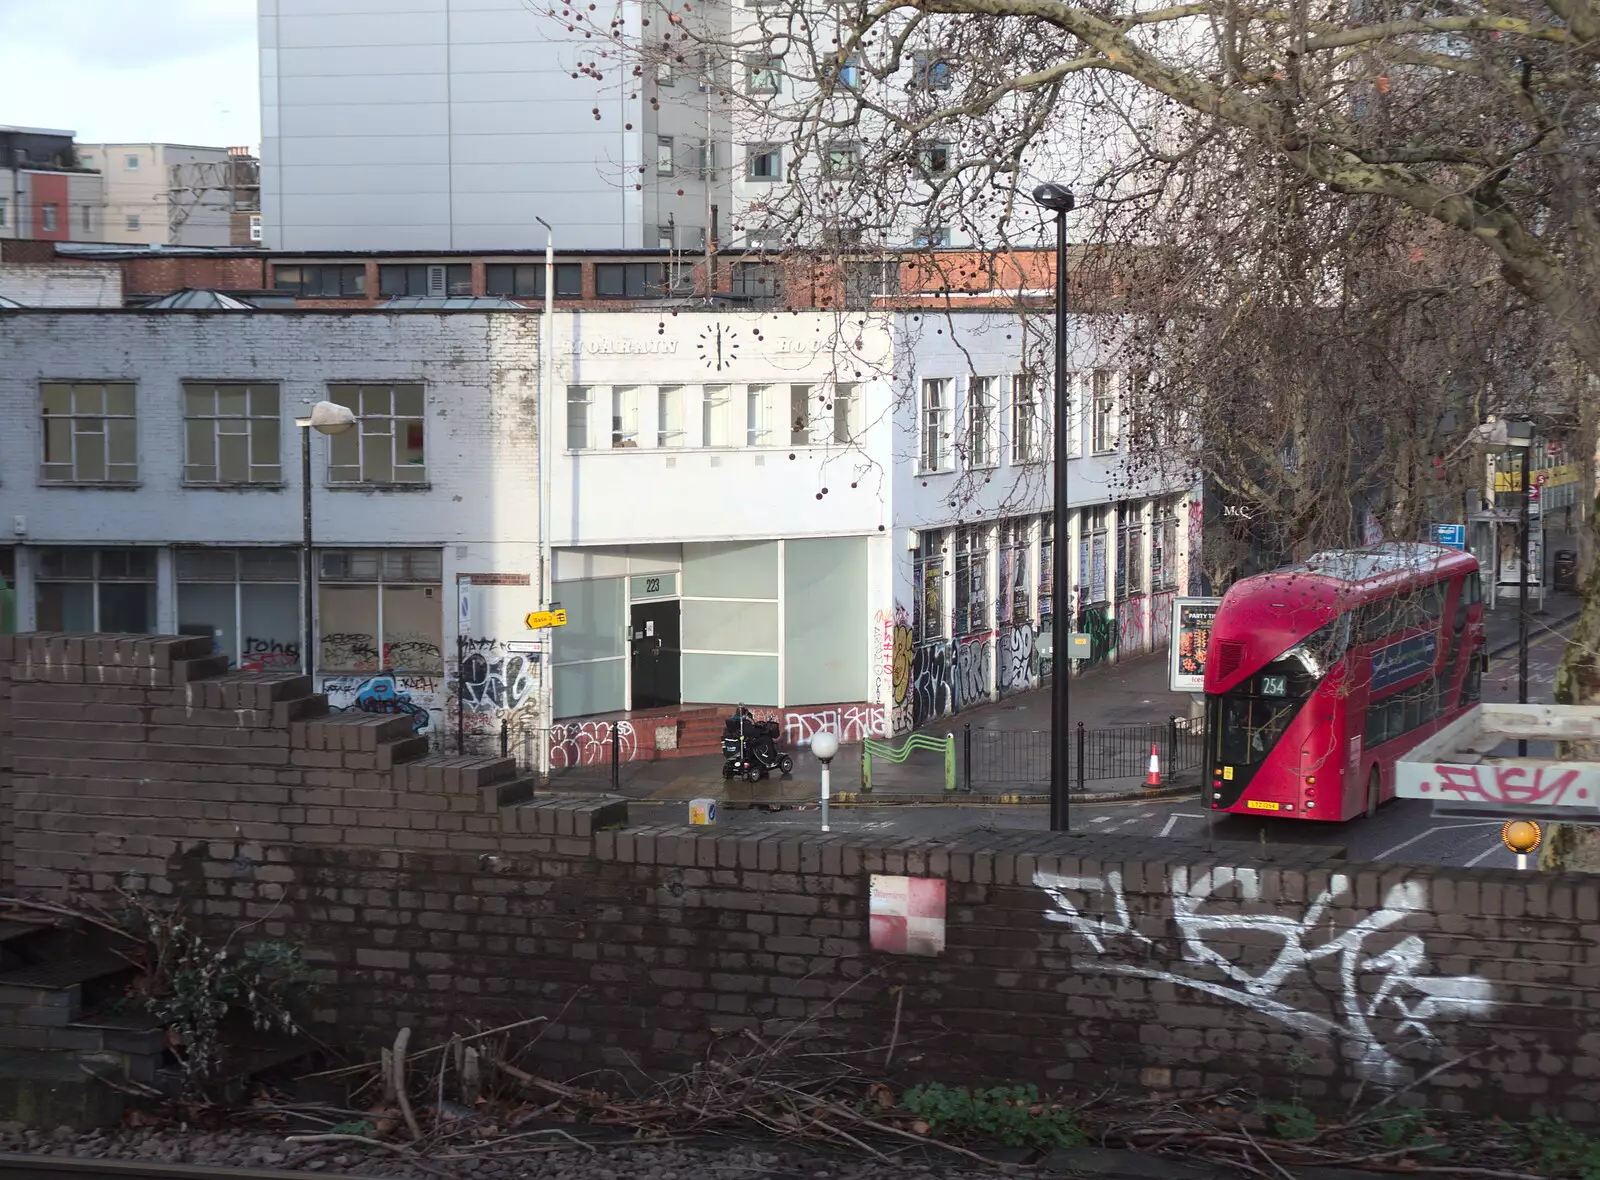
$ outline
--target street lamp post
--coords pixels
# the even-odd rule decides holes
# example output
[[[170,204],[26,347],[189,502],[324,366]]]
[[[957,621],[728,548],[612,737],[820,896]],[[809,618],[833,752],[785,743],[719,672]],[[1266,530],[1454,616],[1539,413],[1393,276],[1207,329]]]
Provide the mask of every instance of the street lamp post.
[[[319,401],[312,407],[308,416],[296,418],[294,423],[301,429],[302,453],[303,564],[302,580],[303,669],[308,676],[314,672],[313,569],[313,523],[311,433],[313,429],[328,436],[344,433],[355,423],[355,415],[347,407],[328,401]]]
[[[542,217],[534,218],[546,230],[544,316],[540,329],[540,367],[537,430],[539,477],[539,528],[540,584],[539,610],[551,610],[553,588],[551,522],[552,473],[550,469],[550,457],[553,452],[548,436],[548,428],[553,415],[551,397],[554,350],[554,297],[555,275],[552,227]],[[548,782],[550,773],[550,733],[553,710],[553,663],[554,629],[550,629],[541,647],[539,666],[539,691],[540,717],[546,729],[543,739],[538,742],[537,771],[541,782]]]
[[[1050,830],[1069,831],[1069,758],[1068,683],[1071,675],[1068,651],[1070,620],[1064,617],[1069,566],[1068,505],[1068,479],[1069,397],[1067,369],[1067,334],[1068,288],[1066,215],[1074,209],[1074,195],[1064,186],[1049,183],[1036,186],[1031,197],[1038,205],[1055,213],[1056,229],[1053,452],[1053,569],[1052,573],[1053,655],[1051,706],[1051,777]]]

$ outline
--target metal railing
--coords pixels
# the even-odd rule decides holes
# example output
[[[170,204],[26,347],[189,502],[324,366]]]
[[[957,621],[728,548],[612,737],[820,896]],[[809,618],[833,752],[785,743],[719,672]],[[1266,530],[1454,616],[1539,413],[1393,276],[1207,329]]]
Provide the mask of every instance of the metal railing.
[[[955,791],[955,740],[953,734],[946,734],[942,739],[924,734],[912,734],[896,749],[891,743],[868,738],[862,741],[861,762],[862,793],[869,793],[872,789],[872,765],[874,758],[889,763],[902,764],[914,753],[920,750],[942,755],[944,775],[944,790]]]
[[[1146,776],[1152,747],[1159,753],[1162,776],[1200,768],[1204,754],[1204,733],[1201,721],[1172,717],[1164,723],[1090,729],[1080,722],[1070,740],[1068,779],[1080,791],[1091,781]],[[992,786],[1034,786],[1046,791],[1050,784],[1051,732],[975,728],[969,724],[963,729],[963,780],[966,790]]]

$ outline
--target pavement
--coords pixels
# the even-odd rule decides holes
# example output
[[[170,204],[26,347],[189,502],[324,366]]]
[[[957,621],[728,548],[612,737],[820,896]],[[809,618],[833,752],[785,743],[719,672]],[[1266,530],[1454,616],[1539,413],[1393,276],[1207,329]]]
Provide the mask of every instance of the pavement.
[[[981,764],[976,792],[944,791],[942,757],[936,753],[917,751],[901,766],[874,761],[872,797],[909,803],[948,803],[958,796],[975,803],[1000,804],[1026,798],[1044,800],[1047,776],[1050,691],[1048,685],[936,719],[916,731],[936,738],[955,737],[958,787],[962,787],[964,727],[971,727],[976,748],[984,749],[986,734],[1002,735],[988,744],[1006,746],[1010,764],[1002,777],[1020,786],[984,786]],[[816,799],[822,770],[806,748],[789,751],[797,764],[788,780],[774,776],[755,785],[723,780],[720,755],[625,763],[618,768],[617,793],[634,800],[684,801],[707,796],[731,805],[750,803],[777,805]],[[1162,723],[1172,715],[1189,716],[1191,696],[1169,692],[1167,658],[1164,652],[1088,671],[1072,679],[1069,691],[1069,725],[1092,729]],[[846,804],[861,796],[860,746],[844,746],[830,767],[831,793]],[[557,790],[611,790],[611,767],[606,764],[559,772],[553,783]],[[1107,798],[1143,794],[1144,776],[1088,782],[1089,794]],[[1194,790],[1198,785],[1198,770],[1166,789]]]

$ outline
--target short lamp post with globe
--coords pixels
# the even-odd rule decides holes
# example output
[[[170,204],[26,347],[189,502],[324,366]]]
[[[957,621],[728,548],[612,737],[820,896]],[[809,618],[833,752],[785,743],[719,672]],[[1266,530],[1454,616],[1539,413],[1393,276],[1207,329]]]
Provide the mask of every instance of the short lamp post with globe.
[[[306,675],[314,674],[314,595],[313,518],[311,436],[313,429],[326,436],[342,434],[356,425],[356,417],[348,407],[324,400],[310,407],[309,415],[295,418],[295,425],[301,429],[302,537],[302,611],[303,645],[302,666]]]
[[[820,805],[821,809],[821,831],[829,832],[830,763],[837,754],[839,747],[839,738],[830,731],[823,731],[812,738],[810,745],[811,752],[821,765]]]

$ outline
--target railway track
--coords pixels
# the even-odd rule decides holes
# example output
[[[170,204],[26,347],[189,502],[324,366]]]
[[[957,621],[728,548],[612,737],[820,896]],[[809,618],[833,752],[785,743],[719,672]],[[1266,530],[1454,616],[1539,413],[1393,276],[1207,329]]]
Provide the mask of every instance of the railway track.
[[[179,1164],[156,1161],[120,1159],[84,1159],[28,1154],[0,1153],[0,1180],[142,1180],[286,1180],[291,1177],[301,1180],[316,1173],[252,1168]]]

